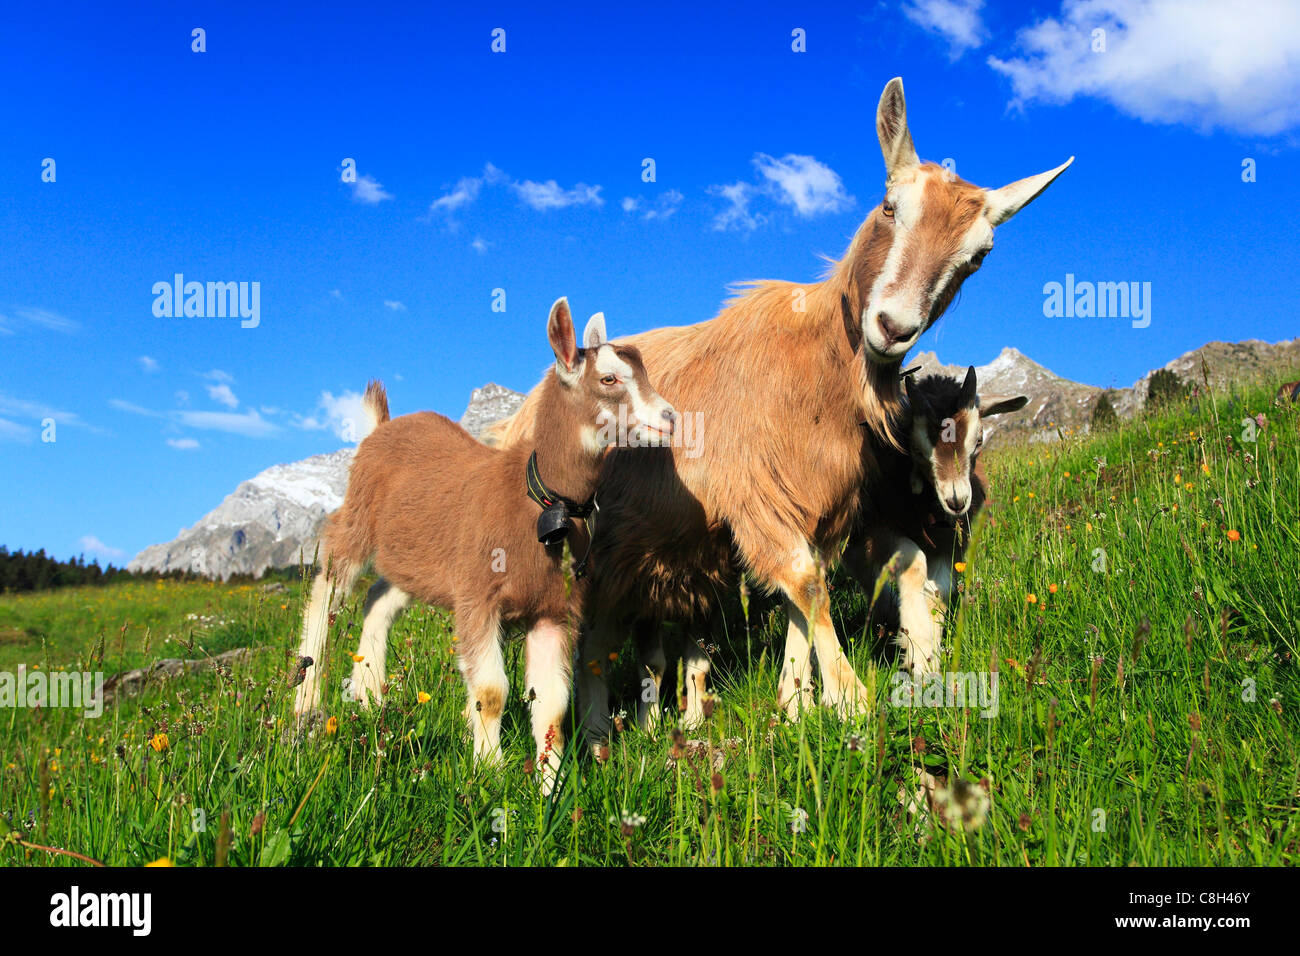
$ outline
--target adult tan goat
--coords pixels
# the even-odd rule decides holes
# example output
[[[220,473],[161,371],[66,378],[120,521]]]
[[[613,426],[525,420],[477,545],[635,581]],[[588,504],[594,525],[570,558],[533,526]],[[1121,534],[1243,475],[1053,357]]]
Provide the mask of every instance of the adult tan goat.
[[[937,319],[992,246],[993,229],[1035,198],[1072,162],[993,191],[977,187],[917,157],[907,123],[902,81],[888,82],[878,105],[876,125],[887,173],[885,197],[860,226],[844,256],[820,283],[758,282],[711,320],[693,326],[655,330],[623,340],[639,347],[653,379],[694,422],[699,441],[691,447],[673,447],[671,457],[623,449],[609,455],[598,486],[601,505],[585,613],[588,643],[578,679],[591,732],[606,733],[608,696],[599,671],[610,650],[622,644],[629,621],[701,619],[743,568],[762,586],[782,592],[789,618],[778,701],[794,717],[812,700],[810,652],[816,646],[825,703],[852,714],[866,703],[865,689],[842,651],[830,614],[824,567],[851,529],[865,477],[876,469],[860,423],[898,448],[890,423],[899,408],[899,362],[926,328]],[[536,388],[519,412],[496,432],[499,444],[526,446],[537,424],[540,393]]]

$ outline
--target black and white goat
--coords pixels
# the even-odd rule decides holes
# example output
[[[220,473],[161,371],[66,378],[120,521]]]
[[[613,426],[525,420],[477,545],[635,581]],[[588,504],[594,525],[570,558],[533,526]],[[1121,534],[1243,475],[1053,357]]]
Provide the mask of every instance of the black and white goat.
[[[890,568],[897,591],[899,624],[897,642],[903,651],[902,667],[915,675],[936,671],[946,610],[953,585],[953,565],[964,558],[972,521],[985,502],[988,484],[978,460],[984,437],[983,418],[1020,409],[1028,402],[1027,396],[979,396],[976,371],[972,365],[962,382],[941,374],[906,380],[907,406],[903,423],[909,447],[905,454],[882,446],[876,449],[882,472],[863,489],[861,512],[844,555],[845,567],[869,593],[874,593],[879,574]]]

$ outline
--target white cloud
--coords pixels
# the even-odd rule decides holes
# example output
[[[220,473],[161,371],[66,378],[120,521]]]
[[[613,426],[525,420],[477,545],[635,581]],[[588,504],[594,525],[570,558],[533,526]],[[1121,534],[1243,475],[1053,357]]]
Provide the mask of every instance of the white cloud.
[[[906,0],[901,9],[905,17],[928,32],[939,36],[947,42],[951,59],[955,60],[965,52],[981,45],[988,37],[988,32],[983,23],[981,16],[984,0]]]
[[[604,201],[599,194],[602,187],[579,183],[567,190],[552,179],[544,182],[514,180],[502,170],[488,162],[481,176],[460,178],[454,187],[431,203],[430,212],[447,216],[448,223],[454,230],[457,226],[452,214],[473,204],[479,197],[485,186],[502,185],[509,187],[526,206],[541,211],[578,206],[602,206]]]
[[[143,371],[150,374],[158,371],[159,367],[159,363],[153,358],[146,355],[142,355],[137,360]]]
[[[759,152],[752,161],[760,174],[773,188],[778,201],[794,208],[797,214],[806,218],[825,213],[836,213],[852,205],[853,199],[845,190],[841,178],[829,167],[810,156],[788,154],[779,160]]]
[[[601,187],[579,183],[570,189],[561,188],[554,179],[540,183],[529,180],[513,183],[512,187],[520,199],[527,205],[536,210],[542,211],[587,205],[602,206],[604,201],[599,195]]]
[[[665,220],[672,216],[680,207],[685,197],[679,190],[670,189],[660,194],[653,205],[648,204],[640,198],[626,197],[621,201],[621,207],[624,212],[629,214],[638,212],[644,209],[641,217],[645,220]]]
[[[80,327],[78,323],[59,314],[48,310],[28,307],[19,307],[14,309],[12,316],[0,314],[0,331],[13,334],[12,325],[33,325],[59,332],[73,332]],[[14,317],[18,317],[16,323]]]
[[[493,185],[508,182],[510,177],[490,163],[486,163],[482,176],[474,177],[462,177],[451,190],[432,202],[430,208],[431,213],[444,215],[453,231],[457,226],[453,216],[455,212],[474,203],[480,194],[484,185]]]
[[[167,420],[194,429],[216,431],[248,437],[263,438],[280,434],[280,426],[266,420],[255,410],[250,409],[243,413],[183,410],[164,412],[155,411],[120,399],[110,399],[109,404],[117,410],[145,417]]]
[[[195,411],[175,411],[169,416],[180,424],[196,429],[217,431],[249,437],[259,438],[270,437],[280,432],[280,427],[262,418],[257,411],[251,409],[243,413]]]
[[[186,437],[177,439],[171,438],[166,440],[167,445],[175,449],[182,450],[194,450],[200,448],[200,443],[195,439]]]
[[[329,292],[331,297],[337,300],[341,300],[343,297],[341,291],[338,289],[334,289]]]
[[[179,390],[175,392],[175,397],[178,403],[184,405],[188,405],[190,401],[190,395],[188,391],[184,390]]]
[[[229,384],[233,384],[234,380],[233,376],[226,372],[218,369],[214,369],[201,375],[202,377],[212,381],[223,382]]]
[[[710,186],[707,192],[727,200],[728,206],[713,219],[712,229],[719,231],[731,230],[752,231],[770,220],[770,216],[752,208],[756,201],[762,199],[789,207],[801,218],[839,212],[852,206],[855,199],[845,191],[841,177],[829,167],[810,156],[788,154],[779,159],[758,152],[751,161],[760,178],[758,183],[740,181],[727,185]]]
[[[316,411],[313,415],[296,420],[295,425],[305,430],[330,430],[343,441],[358,442],[365,436],[369,418],[363,407],[363,396],[357,392],[346,390],[336,398],[330,390],[321,393]]]
[[[88,534],[80,538],[77,543],[81,551],[93,557],[102,558],[110,560],[120,560],[126,556],[125,552],[120,549],[108,546],[96,536]]]
[[[480,237],[476,237],[470,244],[471,248],[472,248],[481,255],[485,254],[490,244]]]
[[[407,308],[404,303],[398,300],[384,300],[384,306],[393,311],[407,311]]]
[[[12,441],[28,443],[32,440],[33,434],[32,429],[14,422],[0,418],[0,441]]]
[[[76,413],[68,412],[40,402],[18,399],[0,392],[0,415],[39,422],[47,418],[53,419],[58,426],[87,427],[98,434],[101,430],[86,425]]]
[[[212,400],[229,408],[233,409],[239,406],[239,401],[228,385],[224,383],[214,385],[207,385],[205,387],[209,396]]]
[[[127,401],[115,398],[109,400],[109,405],[118,410],[138,415],[159,418],[166,417],[163,413],[157,412],[151,410]]]
[[[737,182],[729,185],[709,186],[708,193],[720,196],[728,201],[728,207],[713,220],[712,228],[716,231],[735,229],[750,232],[766,221],[765,217],[751,213],[749,207],[750,202],[755,192],[755,187],[745,182]]]
[[[1185,124],[1203,131],[1219,128],[1249,135],[1273,136],[1300,128],[1300,5],[1291,0],[1256,0],[1245,7],[1208,0],[1065,0],[1059,14],[1021,30],[1016,37],[1021,56],[1007,59],[989,57],[988,64],[1011,80],[1017,107],[1033,101],[1061,104],[1082,96],[1104,100],[1126,114],[1150,123]],[[1105,52],[1093,52],[1093,30],[1105,30]]]
[[[362,175],[352,183],[353,189],[352,197],[355,201],[367,204],[376,204],[382,201],[392,199],[392,195],[384,190],[381,184],[369,175]]]

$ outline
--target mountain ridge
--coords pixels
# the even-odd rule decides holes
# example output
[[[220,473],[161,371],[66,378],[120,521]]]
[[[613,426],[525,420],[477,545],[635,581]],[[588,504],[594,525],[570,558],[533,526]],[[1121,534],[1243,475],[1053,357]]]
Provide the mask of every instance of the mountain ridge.
[[[186,570],[223,579],[238,572],[259,575],[268,569],[312,560],[325,517],[342,503],[354,447],[273,466],[243,482],[215,508],[172,541],[146,547],[126,566],[132,570]],[[1144,406],[1152,370],[1127,388],[1106,388],[1075,382],[1059,376],[1009,345],[988,364],[976,367],[981,395],[1026,393],[1031,401],[1019,411],[987,420],[990,440],[1055,441],[1061,435],[1087,431],[1096,402],[1105,393],[1121,417],[1132,417]],[[1273,343],[1251,340],[1236,343],[1212,342],[1178,356],[1163,366],[1189,382],[1218,389],[1243,380],[1295,378],[1300,366],[1300,338]],[[477,437],[490,424],[515,412],[525,395],[491,382],[474,390],[460,424]],[[939,372],[962,377],[967,366],[942,364],[934,351],[914,355],[905,367],[920,366],[922,374]]]

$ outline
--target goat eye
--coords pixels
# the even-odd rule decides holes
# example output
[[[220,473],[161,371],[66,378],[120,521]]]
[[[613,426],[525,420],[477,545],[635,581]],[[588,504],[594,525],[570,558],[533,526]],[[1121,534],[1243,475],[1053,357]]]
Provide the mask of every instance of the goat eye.
[[[886,199],[882,204],[882,213],[888,218],[893,218],[895,212],[893,204]]]
[[[614,386],[617,382],[617,377],[612,374],[603,375],[600,380],[602,385],[609,386]]]

